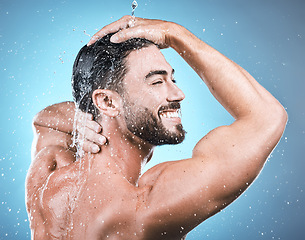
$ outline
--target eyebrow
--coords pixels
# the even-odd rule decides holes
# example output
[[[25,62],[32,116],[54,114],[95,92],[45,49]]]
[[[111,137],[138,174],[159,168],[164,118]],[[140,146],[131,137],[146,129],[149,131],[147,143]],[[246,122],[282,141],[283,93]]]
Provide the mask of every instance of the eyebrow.
[[[146,79],[152,76],[157,75],[168,75],[168,72],[165,70],[155,70],[150,72],[145,76],[145,80]],[[174,73],[175,71],[176,70],[172,69],[172,76]]]

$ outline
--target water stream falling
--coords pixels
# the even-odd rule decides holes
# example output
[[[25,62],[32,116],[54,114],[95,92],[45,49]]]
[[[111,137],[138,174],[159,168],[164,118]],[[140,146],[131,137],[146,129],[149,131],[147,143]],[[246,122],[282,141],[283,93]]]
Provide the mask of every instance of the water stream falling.
[[[134,16],[135,9],[137,8],[138,4],[136,0],[134,0],[132,3],[131,8],[132,6],[132,11],[131,15]]]
[[[80,113],[79,104],[81,103],[76,103],[76,107],[74,119],[73,130],[73,145],[77,150],[76,157],[76,161],[79,165],[78,180],[77,186],[74,193],[74,198],[70,202],[70,216],[71,214],[70,228],[73,229],[74,220],[73,219],[73,214],[75,210],[78,206],[78,200],[82,192],[82,188],[86,185],[86,182],[91,170],[92,164],[91,160],[93,159],[89,156],[90,157],[85,160],[84,156],[84,152],[83,148],[86,138],[83,134],[81,137],[76,133],[81,129],[87,128],[86,127],[88,119],[84,115]],[[138,4],[136,0],[134,0],[131,5],[132,11],[131,15],[134,17],[134,13],[136,8],[137,8]],[[91,91],[87,91],[87,86],[85,83],[81,88],[85,92],[82,94],[87,94]],[[88,112],[89,104],[89,100],[87,103],[86,112]],[[88,160],[88,169],[84,162]],[[83,32],[86,34],[86,31]]]

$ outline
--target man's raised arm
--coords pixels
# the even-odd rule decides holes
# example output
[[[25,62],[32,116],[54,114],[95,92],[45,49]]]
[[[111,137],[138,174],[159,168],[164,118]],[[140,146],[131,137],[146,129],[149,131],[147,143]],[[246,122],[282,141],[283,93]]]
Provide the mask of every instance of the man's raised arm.
[[[27,175],[26,185],[27,191],[27,205],[29,210],[35,198],[34,194],[45,181],[50,174],[55,170],[66,166],[75,161],[75,156],[76,148],[71,146],[73,141],[73,137],[75,112],[75,104],[72,102],[62,102],[64,103],[55,104],[47,107],[41,111],[34,117],[33,122],[34,138],[32,146],[32,162]],[[84,140],[83,146],[83,150],[87,152],[98,152],[99,150],[97,143],[101,145],[106,141],[105,137],[96,133],[101,131],[101,126],[92,119],[92,115],[79,112],[77,121],[82,121],[86,124],[79,123],[78,126],[77,131]],[[91,142],[85,139],[84,135],[91,138]]]
[[[96,134],[101,132],[101,126],[97,122],[93,121],[91,114],[85,114],[80,111],[77,115],[78,119],[75,120],[75,104],[72,102],[63,102],[56,104],[47,107],[41,111],[34,117],[33,121],[34,139],[32,147],[32,157],[35,157],[38,152],[44,148],[50,146],[56,146],[75,151],[75,148],[72,148],[74,127],[78,126],[76,130],[83,140],[83,148],[85,152],[89,152],[97,153],[100,149],[98,145],[103,145],[106,140],[102,135]],[[86,140],[90,137],[90,141]],[[76,120],[78,123],[75,125]]]
[[[46,107],[34,117],[33,122],[34,139],[32,146],[32,162],[28,172],[27,183],[28,193],[35,192],[35,189],[43,183],[50,173],[75,161],[76,149],[73,145],[73,134],[75,122],[75,104],[72,102],[63,102]],[[86,124],[78,124],[77,132],[83,139],[82,149],[86,152],[98,152],[100,149],[96,142],[101,145],[107,140],[103,136],[96,133],[101,131],[101,126],[92,119],[92,115],[79,112],[77,121],[84,121]],[[85,139],[84,135],[91,138],[90,142]]]
[[[33,122],[34,139],[32,147],[32,157],[33,157],[44,148],[50,146],[60,146],[69,149],[72,144],[72,136],[74,119],[75,111],[75,106],[73,102],[65,102],[56,104],[49,106],[42,110],[34,117]]]
[[[199,39],[180,25],[159,20],[150,20],[127,16],[105,27],[95,34],[89,44],[108,33],[119,31],[110,38],[114,42],[119,42],[138,37],[150,40],[162,47],[173,47],[197,73],[202,79],[215,97],[236,120],[229,126],[223,126],[215,129],[201,139],[194,148],[192,158],[185,160],[168,163],[157,166],[142,176],[138,186],[149,185],[151,190],[147,196],[147,207],[144,222],[152,226],[162,228],[168,233],[185,233],[189,231],[205,219],[219,211],[237,198],[259,174],[266,160],[282,136],[287,120],[287,114],[279,102],[255,80],[252,76],[239,66]],[[150,182],[150,173],[158,168],[161,169],[157,179]]]

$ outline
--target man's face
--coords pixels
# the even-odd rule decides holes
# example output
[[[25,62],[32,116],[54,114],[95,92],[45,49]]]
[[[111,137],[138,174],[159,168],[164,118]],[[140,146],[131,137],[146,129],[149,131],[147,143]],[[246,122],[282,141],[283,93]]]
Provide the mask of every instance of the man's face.
[[[137,136],[153,145],[174,144],[180,143],[184,140],[185,134],[181,123],[180,114],[180,103],[185,97],[182,91],[176,85],[173,78],[173,70],[159,50],[156,46],[150,46],[130,53],[127,59],[127,64],[128,72],[124,80],[124,104],[123,106],[127,129]]]

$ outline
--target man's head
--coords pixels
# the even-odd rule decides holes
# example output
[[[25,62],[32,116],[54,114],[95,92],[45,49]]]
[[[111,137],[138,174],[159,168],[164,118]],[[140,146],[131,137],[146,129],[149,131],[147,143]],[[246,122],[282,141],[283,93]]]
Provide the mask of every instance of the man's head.
[[[118,95],[121,99],[121,106],[115,106],[118,114],[123,119],[124,125],[121,130],[125,128],[132,134],[153,145],[174,144],[182,142],[184,138],[185,132],[182,127],[180,118],[178,114],[180,111],[180,101],[184,99],[184,95],[180,89],[175,85],[173,78],[173,70],[167,62],[156,45],[149,41],[144,39],[132,39],[122,43],[116,44],[110,42],[111,35],[107,35],[92,46],[84,46],[80,51],[75,61],[72,80],[73,94],[76,104],[82,111],[91,113],[97,118],[99,113],[104,113],[103,107],[96,101],[97,92],[104,91],[105,95],[104,102],[107,101],[111,105],[111,97],[108,98],[107,93]]]
[[[97,118],[99,113],[92,100],[92,93],[97,89],[107,89],[115,91],[121,95],[123,94],[123,86],[122,82],[127,71],[126,63],[126,59],[130,52],[139,49],[153,45],[153,43],[145,39],[132,39],[118,44],[110,42],[110,37],[114,34],[109,34],[93,44],[89,46],[85,45],[79,52],[74,62],[72,80],[72,86],[74,101],[79,109],[85,112],[92,113],[95,118]]]

